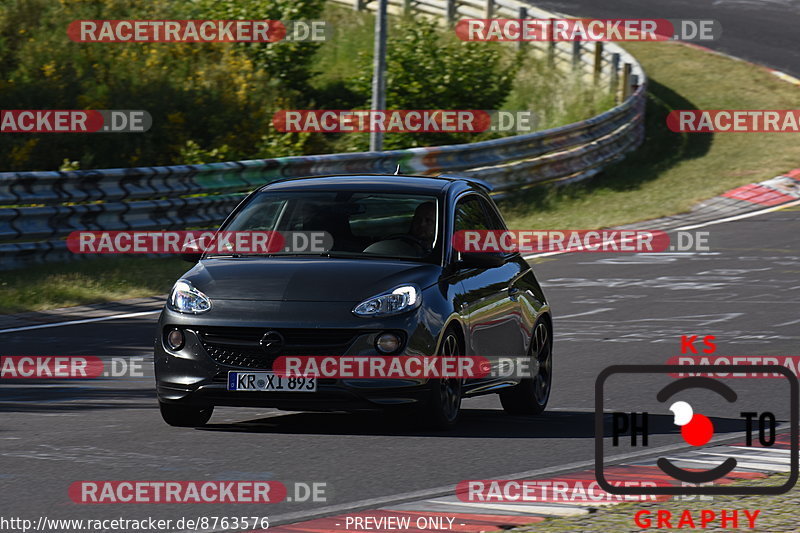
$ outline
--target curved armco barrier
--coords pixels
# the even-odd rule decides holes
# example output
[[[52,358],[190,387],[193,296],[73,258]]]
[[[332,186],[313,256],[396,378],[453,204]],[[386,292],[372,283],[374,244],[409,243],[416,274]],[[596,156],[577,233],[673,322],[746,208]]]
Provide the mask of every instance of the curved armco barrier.
[[[0,232],[0,269],[18,268],[33,263],[70,260],[77,257],[66,249],[65,236],[76,230],[182,229],[188,227],[211,227],[221,222],[249,190],[276,179],[311,175],[366,172],[393,173],[399,164],[402,174],[434,174],[453,171],[483,179],[493,184],[500,195],[521,187],[554,181],[576,181],[593,175],[640,144],[644,136],[645,74],[635,59],[613,43],[599,43],[590,55],[579,42],[532,42],[524,44],[548,56],[554,68],[569,68],[597,83],[598,90],[614,89],[623,101],[613,109],[584,121],[534,133],[462,145],[439,146],[390,151],[303,156],[196,165],[60,172],[32,172],[0,173],[0,207]],[[554,15],[511,0],[459,1],[458,7],[452,0],[426,0],[413,2],[419,12],[448,19],[505,17],[522,18],[548,18]],[[410,8],[406,0],[389,0],[393,10]],[[365,6],[356,0],[356,9]]]

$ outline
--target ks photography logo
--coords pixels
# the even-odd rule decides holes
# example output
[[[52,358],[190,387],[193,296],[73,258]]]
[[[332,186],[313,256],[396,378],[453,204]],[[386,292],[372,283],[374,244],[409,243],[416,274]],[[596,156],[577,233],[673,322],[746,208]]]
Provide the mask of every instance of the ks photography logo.
[[[683,441],[696,448],[709,444],[715,433],[714,423],[710,418],[697,410],[698,405],[681,400],[681,395],[696,391],[704,391],[723,400],[733,416],[738,417],[745,426],[745,447],[769,449],[776,441],[777,418],[772,411],[757,411],[746,404],[748,400],[728,385],[719,380],[698,375],[727,372],[741,372],[741,367],[733,365],[616,365],[605,368],[598,376],[595,387],[595,471],[598,484],[610,494],[697,495],[732,495],[777,494],[788,492],[798,480],[798,403],[800,396],[797,377],[788,369],[780,365],[753,365],[746,368],[755,374],[778,373],[787,380],[790,436],[790,476],[781,486],[686,486],[685,484],[711,483],[735,470],[737,465],[736,457],[721,457],[718,465],[706,470],[694,468],[687,470],[672,463],[668,458],[660,457],[656,460],[656,466],[679,485],[653,487],[627,487],[613,484],[604,476],[605,448],[605,423],[604,400],[609,393],[606,383],[611,376],[618,376],[633,380],[644,375],[658,375],[695,374],[695,376],[676,379],[660,389],[653,391],[656,402],[663,406],[662,417],[669,411],[674,415],[673,424],[679,428]],[[648,412],[632,411],[611,412],[611,447],[617,447],[626,442],[632,447],[649,447],[652,443],[651,435],[652,429]],[[748,380],[740,379],[737,383]]]

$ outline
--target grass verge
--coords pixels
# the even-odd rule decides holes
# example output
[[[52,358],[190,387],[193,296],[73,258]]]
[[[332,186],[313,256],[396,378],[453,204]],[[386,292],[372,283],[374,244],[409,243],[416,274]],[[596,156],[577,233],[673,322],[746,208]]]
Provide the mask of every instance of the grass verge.
[[[155,259],[143,257],[115,257],[72,262],[65,264],[39,265],[21,270],[0,272],[0,313],[10,313],[42,310],[93,303],[99,303],[166,293],[178,277],[190,268],[190,263],[177,259]]]
[[[665,124],[667,112],[674,109],[794,109],[800,107],[800,89],[753,65],[675,43],[625,43],[626,47],[643,65],[650,79],[646,119],[647,138],[640,148],[589,182],[561,187],[533,189],[501,205],[509,225],[516,229],[598,228],[645,220],[687,211],[696,203],[743,184],[765,180],[800,166],[800,146],[795,135],[786,133],[679,134],[669,131]]]
[[[690,47],[668,43],[626,43],[626,47],[642,62],[650,78],[647,118],[647,138],[639,149],[588,183],[556,188],[534,189],[500,205],[513,228],[575,228],[586,229],[621,224],[683,212],[699,201],[740,185],[770,178],[800,165],[800,144],[792,134],[675,134],[665,127],[665,115],[672,109],[792,109],[800,107],[800,89],[782,81],[760,68]],[[165,292],[189,265],[176,259],[115,258],[30,268],[17,272],[0,272],[0,313],[37,310],[150,295]],[[329,61],[346,63],[353,51],[347,50]]]

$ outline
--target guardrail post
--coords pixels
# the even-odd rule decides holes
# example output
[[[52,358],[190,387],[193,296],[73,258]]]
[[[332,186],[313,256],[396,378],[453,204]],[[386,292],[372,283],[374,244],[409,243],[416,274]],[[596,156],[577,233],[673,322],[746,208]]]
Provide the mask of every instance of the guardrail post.
[[[521,21],[528,18],[528,11],[526,7],[520,6],[518,11],[518,17]],[[522,31],[520,35],[520,39],[517,43],[518,50],[524,49],[526,42],[524,41]]]
[[[549,38],[548,42],[547,57],[548,65],[551,67],[555,67],[556,42],[553,37],[553,23],[554,19],[550,18],[549,21],[549,28],[547,34]]]
[[[622,88],[622,96],[623,100],[627,99],[631,93],[631,73],[632,65],[626,62],[623,67]]]
[[[582,45],[580,40],[576,39],[573,43],[572,54],[572,66],[573,70],[577,70],[579,68],[581,59]]]
[[[485,17],[486,19],[490,19],[493,17],[494,7],[494,0],[486,0]]]
[[[613,53],[611,59],[610,84],[610,89],[616,101],[617,101],[617,98],[619,86],[619,75],[620,53]]]
[[[595,85],[598,84],[602,70],[603,50],[603,43],[604,42],[600,41],[595,42],[594,55],[593,81]]]
[[[456,16],[456,0],[446,0],[446,17],[447,23],[450,27],[454,24]]]

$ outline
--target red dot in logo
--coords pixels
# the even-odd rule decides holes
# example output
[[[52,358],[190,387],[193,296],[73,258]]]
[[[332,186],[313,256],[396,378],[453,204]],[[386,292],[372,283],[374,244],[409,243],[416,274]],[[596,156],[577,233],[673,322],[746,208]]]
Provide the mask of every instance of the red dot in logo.
[[[707,443],[712,437],[714,433],[714,427],[709,418],[701,414],[693,414],[691,421],[681,427],[681,433],[684,440],[689,444],[695,446],[701,446]]]

